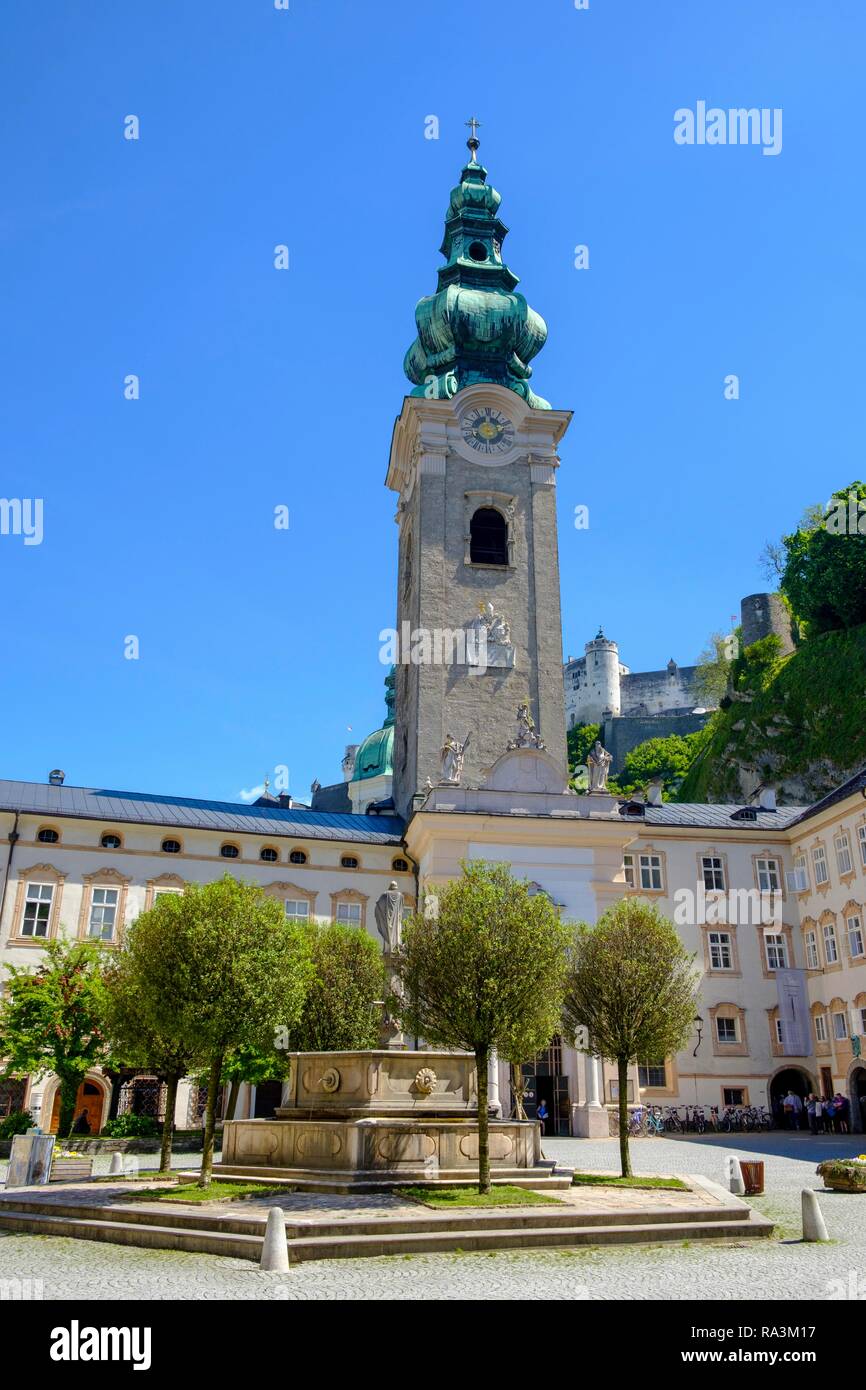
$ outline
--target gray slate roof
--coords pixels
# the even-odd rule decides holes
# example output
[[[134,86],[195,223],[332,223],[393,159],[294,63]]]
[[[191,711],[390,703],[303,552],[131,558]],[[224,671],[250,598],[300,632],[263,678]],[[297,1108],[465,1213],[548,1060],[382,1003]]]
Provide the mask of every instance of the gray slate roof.
[[[742,803],[727,804],[675,803],[665,803],[661,806],[646,805],[642,819],[646,825],[717,828],[774,829],[786,829],[802,816],[804,808],[800,806],[783,806],[774,811],[763,811],[756,807],[756,819],[732,819],[734,813],[743,809]]]
[[[0,810],[56,817],[72,817],[119,823],[123,822],[295,838],[306,838],[401,845],[404,823],[398,817],[391,817],[308,811],[103,789],[0,780]]]

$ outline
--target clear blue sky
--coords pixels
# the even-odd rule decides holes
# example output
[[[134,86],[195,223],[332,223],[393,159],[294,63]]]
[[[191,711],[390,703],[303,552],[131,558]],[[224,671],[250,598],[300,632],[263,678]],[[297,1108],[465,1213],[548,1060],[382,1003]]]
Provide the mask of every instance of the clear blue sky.
[[[296,0],[282,13],[268,0],[80,0],[41,6],[20,1],[4,15],[0,82],[4,198],[0,221],[2,496],[45,498],[43,545],[2,536],[2,776],[40,780],[57,764],[76,783],[233,799],[279,763],[290,766],[292,792],[305,799],[311,779],[338,780],[342,746],[380,724],[384,706],[377,637],[395,611],[395,499],[383,486],[392,425],[407,387],[401,371],[417,298],[434,290],[444,210],[465,155],[466,117],[481,118],[482,158],[503,198],[507,260],[550,329],[532,384],[557,407],[574,409],[559,476],[564,650],[578,654],[601,620],[634,670],[694,660],[711,630],[725,628],[742,595],[763,587],[758,552],[833,488],[862,475],[864,275],[863,76],[866,18],[862,0],[733,0],[721,7],[680,0],[592,0],[586,12],[566,0],[497,0],[496,5]],[[775,158],[752,147],[678,147],[672,113],[697,104],[783,108],[783,152]],[[141,400],[122,399],[126,374],[140,374]],[[570,525],[577,503],[590,505],[589,533]],[[291,270],[273,270],[275,244],[290,246]],[[741,376],[741,400],[724,400],[725,374]],[[575,244],[590,245],[590,271],[573,269]],[[273,507],[290,507],[290,531],[273,529]],[[123,638],[140,638],[140,660],[124,660]],[[140,140],[122,138],[128,114],[140,117]],[[440,140],[424,139],[424,118],[440,119]]]

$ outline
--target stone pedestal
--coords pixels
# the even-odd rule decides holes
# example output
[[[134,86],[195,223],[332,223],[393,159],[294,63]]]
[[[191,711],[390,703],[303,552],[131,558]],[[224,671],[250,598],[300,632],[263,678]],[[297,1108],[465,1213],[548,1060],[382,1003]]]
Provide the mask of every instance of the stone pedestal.
[[[604,1106],[579,1105],[574,1108],[573,1115],[576,1137],[585,1138],[610,1138],[608,1112]]]

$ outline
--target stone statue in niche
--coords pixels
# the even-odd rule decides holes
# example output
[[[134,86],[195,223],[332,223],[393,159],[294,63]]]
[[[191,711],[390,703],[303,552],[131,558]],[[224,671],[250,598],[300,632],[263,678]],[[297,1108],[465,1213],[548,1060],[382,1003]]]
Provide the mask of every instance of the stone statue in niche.
[[[384,1002],[380,1041],[382,1046],[395,1049],[404,1047],[404,1036],[395,1010],[399,1010],[402,995],[399,977],[392,963],[393,956],[399,951],[402,939],[402,920],[404,909],[404,896],[395,881],[391,881],[387,891],[380,896],[375,905],[374,912],[377,927],[383,942],[383,954],[388,984],[388,996]]]
[[[467,664],[485,670],[489,668],[513,668],[515,654],[510,632],[510,624],[504,616],[496,612],[491,602],[480,604],[478,615],[467,626]]]
[[[451,785],[458,785],[461,779],[466,749],[470,740],[469,733],[461,744],[453,735],[449,733],[446,737],[441,752],[441,766],[440,783]]]
[[[607,781],[612,760],[610,754],[597,739],[587,756],[587,766],[589,773],[589,793],[603,793],[607,791]]]
[[[543,750],[545,746],[536,729],[535,723],[530,712],[528,702],[524,701],[519,705],[517,713],[517,728],[515,736],[507,745],[508,751],[525,748],[532,748]]]

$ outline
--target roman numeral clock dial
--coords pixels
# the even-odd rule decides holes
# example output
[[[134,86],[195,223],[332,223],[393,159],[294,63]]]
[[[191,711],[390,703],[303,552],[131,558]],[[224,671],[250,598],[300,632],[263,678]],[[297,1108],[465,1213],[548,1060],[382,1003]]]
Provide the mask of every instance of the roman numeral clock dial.
[[[514,445],[515,431],[512,422],[498,410],[490,407],[483,407],[468,411],[461,421],[461,432],[465,443],[480,454],[489,455],[503,455],[509,452]]]

